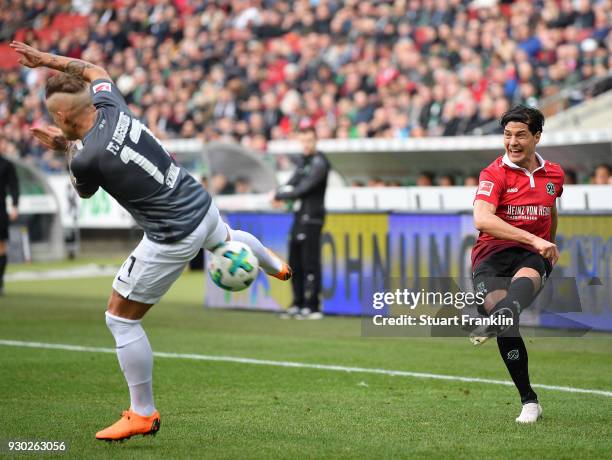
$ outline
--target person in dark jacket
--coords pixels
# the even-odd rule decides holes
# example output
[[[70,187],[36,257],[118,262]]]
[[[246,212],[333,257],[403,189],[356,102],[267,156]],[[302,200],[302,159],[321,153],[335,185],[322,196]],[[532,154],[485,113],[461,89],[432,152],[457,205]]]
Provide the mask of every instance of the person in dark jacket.
[[[289,242],[289,262],[294,271],[292,280],[293,302],[283,317],[294,317],[298,319],[321,319],[320,305],[321,275],[321,233],[326,213],[324,203],[327,181],[330,165],[325,155],[316,149],[317,139],[314,127],[308,127],[300,131],[300,139],[304,153],[300,158],[295,172],[287,184],[279,188],[274,195],[275,200],[281,200],[293,203],[294,219]]]
[[[10,221],[15,221],[18,217],[19,185],[15,167],[13,163],[0,156],[0,296],[3,295],[4,283],[4,275],[7,262],[7,242],[9,235],[8,230]],[[7,212],[6,205],[6,200],[7,192],[12,198],[12,206],[9,213]]]

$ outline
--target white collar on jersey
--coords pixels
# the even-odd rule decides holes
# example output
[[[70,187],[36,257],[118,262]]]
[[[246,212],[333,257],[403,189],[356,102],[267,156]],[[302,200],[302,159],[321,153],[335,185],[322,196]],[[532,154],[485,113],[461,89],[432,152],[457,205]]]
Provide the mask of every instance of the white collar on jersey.
[[[514,169],[519,169],[523,170],[526,168],[523,168],[517,165],[510,160],[508,155],[509,154],[505,153],[502,159],[502,162],[506,165]],[[534,172],[540,169],[540,168],[544,168],[545,170],[545,161],[536,151],[535,153],[536,159],[537,159],[540,166],[534,170]]]
[[[502,163],[506,165],[511,168],[520,170],[524,172],[528,176],[530,180],[530,184],[531,188],[535,188],[535,183],[533,178],[533,174],[542,168],[546,172],[545,165],[545,161],[536,151],[535,154],[536,158],[540,166],[536,168],[533,172],[529,172],[526,168],[523,168],[517,165],[510,160],[507,153],[505,153],[502,159]]]

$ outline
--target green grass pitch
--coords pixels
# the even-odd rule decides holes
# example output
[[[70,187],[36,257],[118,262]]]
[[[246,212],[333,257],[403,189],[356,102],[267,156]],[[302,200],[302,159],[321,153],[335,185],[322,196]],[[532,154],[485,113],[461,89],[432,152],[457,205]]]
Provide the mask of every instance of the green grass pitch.
[[[537,389],[544,409],[544,420],[532,426],[518,426],[514,421],[521,407],[513,386],[234,363],[156,358],[154,372],[155,401],[162,416],[161,430],[156,437],[136,437],[123,443],[109,444],[94,440],[95,432],[116,420],[129,403],[126,386],[114,354],[80,352],[0,346],[0,439],[68,441],[69,451],[62,458],[347,458],[612,458],[612,397]],[[475,349],[464,339],[388,339],[362,338],[358,318],[327,318],[322,321],[283,321],[271,314],[204,309],[201,304],[203,289],[202,273],[185,273],[159,305],[155,306],[143,321],[154,351],[190,353],[410,371],[509,380],[494,342]],[[8,282],[5,296],[0,299],[0,339],[110,348],[115,344],[103,321],[111,278]],[[580,338],[528,338],[532,379],[535,383],[612,391],[612,335],[596,334]]]

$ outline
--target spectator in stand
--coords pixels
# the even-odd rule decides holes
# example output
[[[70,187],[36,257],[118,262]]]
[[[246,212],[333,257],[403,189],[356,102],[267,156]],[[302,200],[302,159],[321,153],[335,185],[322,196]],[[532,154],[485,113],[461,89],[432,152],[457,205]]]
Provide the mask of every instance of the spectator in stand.
[[[239,176],[234,182],[234,194],[246,194],[253,193],[251,182],[247,177]]]
[[[234,193],[234,188],[225,175],[221,173],[216,173],[211,177],[209,190],[212,195],[223,195],[230,194]]]
[[[426,172],[421,172],[417,178],[416,185],[419,186],[433,186],[434,184],[434,179],[435,177],[433,173],[428,171],[424,171]]]
[[[607,164],[601,164],[595,168],[593,175],[591,179],[591,183],[595,185],[608,185],[611,177],[611,167]]]
[[[444,174],[438,178],[438,186],[443,186],[447,187],[451,186],[455,186],[456,184],[455,178],[451,175],[447,174]]]
[[[564,185],[573,185],[578,183],[577,180],[577,175],[574,169],[565,168],[567,169],[564,169],[565,176],[564,181]]]
[[[369,179],[367,183],[367,187],[384,187],[386,186],[385,182],[382,178],[378,177],[374,177]]]
[[[479,181],[478,180],[478,176],[474,174],[470,174],[464,178],[463,185],[466,186],[478,186]]]

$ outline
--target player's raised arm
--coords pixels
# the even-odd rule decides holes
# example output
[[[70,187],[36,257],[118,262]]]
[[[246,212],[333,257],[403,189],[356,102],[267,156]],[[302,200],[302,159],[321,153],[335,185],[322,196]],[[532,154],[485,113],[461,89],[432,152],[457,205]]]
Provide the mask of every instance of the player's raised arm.
[[[21,55],[19,61],[22,65],[33,68],[38,67],[46,67],[67,73],[76,77],[81,78],[90,83],[98,79],[103,79],[112,80],[104,69],[100,67],[82,60],[42,52],[22,42],[14,41],[10,45],[11,48]]]

